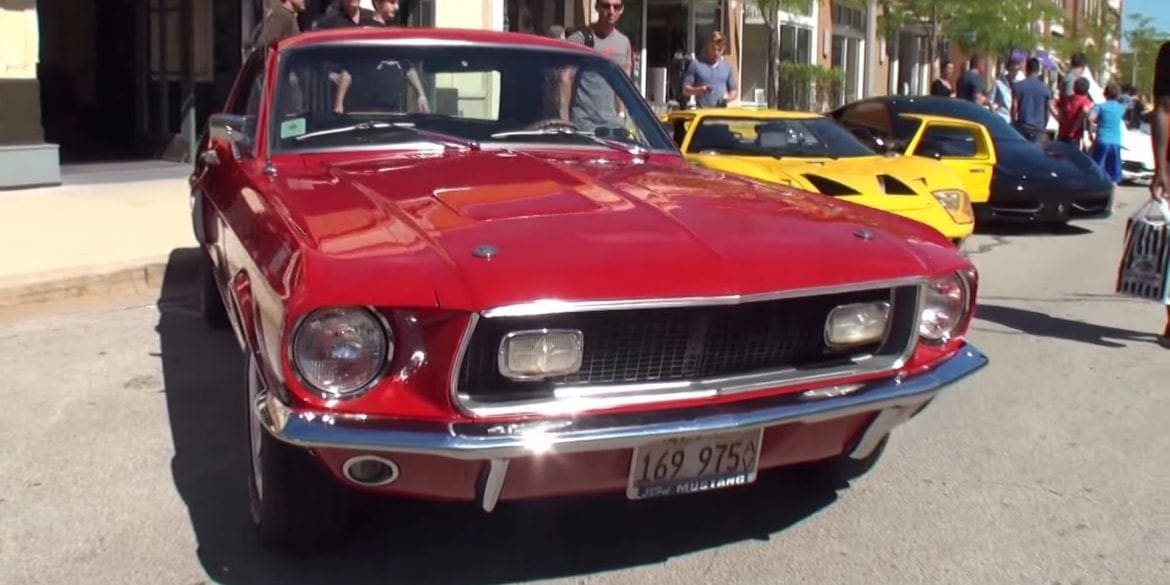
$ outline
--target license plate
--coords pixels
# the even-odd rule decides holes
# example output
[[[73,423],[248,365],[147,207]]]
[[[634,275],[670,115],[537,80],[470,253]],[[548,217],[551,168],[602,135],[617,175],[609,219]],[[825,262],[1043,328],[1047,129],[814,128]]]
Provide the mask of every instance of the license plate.
[[[721,434],[671,439],[639,446],[634,449],[628,481],[627,495],[630,500],[693,493],[748,484],[756,480],[763,428]]]

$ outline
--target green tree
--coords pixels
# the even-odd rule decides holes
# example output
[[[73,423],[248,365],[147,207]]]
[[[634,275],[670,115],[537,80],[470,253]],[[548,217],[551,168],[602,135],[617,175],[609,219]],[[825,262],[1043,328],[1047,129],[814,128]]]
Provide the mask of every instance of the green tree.
[[[942,73],[938,70],[939,58],[938,52],[939,39],[947,35],[955,19],[971,4],[973,0],[881,0],[883,13],[878,22],[884,37],[895,38],[897,31],[913,23],[919,23],[926,27],[928,40],[928,57],[936,76]],[[1002,0],[994,0],[997,4]]]
[[[779,44],[778,15],[781,10],[791,12],[808,12],[813,0],[751,0],[761,14],[768,30],[767,59],[768,66],[766,74],[766,100],[768,108],[776,108],[778,104],[778,86],[779,78],[776,70],[779,62]]]
[[[1120,77],[1139,87],[1143,93],[1148,92],[1152,89],[1155,62],[1158,50],[1162,43],[1170,40],[1170,34],[1154,27],[1152,18],[1143,15],[1139,13],[1129,14],[1130,25],[1124,35],[1129,47],[1129,51],[1123,55],[1119,69]]]
[[[968,53],[978,52],[987,55],[999,55],[1016,48],[1030,49],[1040,44],[1042,39],[1035,26],[1038,21],[1063,22],[1063,9],[1049,0],[882,0],[884,12],[881,22],[883,32],[888,38],[908,24],[921,23],[927,30],[931,63],[937,74],[939,57],[936,53],[940,38],[950,38]]]
[[[954,18],[947,33],[967,53],[980,53],[986,56],[996,56],[1005,54],[1014,49],[1033,49],[1047,40],[1037,29],[1036,22],[1064,22],[1064,10],[1055,3],[1045,0],[1022,1],[1014,0],[981,0],[977,2],[965,2]]]

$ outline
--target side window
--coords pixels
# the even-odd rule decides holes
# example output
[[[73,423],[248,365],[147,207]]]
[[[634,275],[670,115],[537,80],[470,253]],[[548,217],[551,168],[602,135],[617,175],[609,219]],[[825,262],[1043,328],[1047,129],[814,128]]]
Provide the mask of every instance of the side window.
[[[964,157],[969,158],[979,156],[979,150],[977,137],[973,129],[948,126],[938,126],[932,125],[926,128],[913,155],[926,157],[945,158]]]
[[[889,112],[884,104],[877,102],[862,102],[846,108],[839,117],[838,121],[856,137],[868,146],[876,150],[882,150],[893,135],[893,129]]]
[[[244,116],[246,125],[244,131],[254,143],[258,117],[263,93],[263,70],[256,56],[245,63],[240,79],[240,92],[231,103],[227,104],[225,113]]]

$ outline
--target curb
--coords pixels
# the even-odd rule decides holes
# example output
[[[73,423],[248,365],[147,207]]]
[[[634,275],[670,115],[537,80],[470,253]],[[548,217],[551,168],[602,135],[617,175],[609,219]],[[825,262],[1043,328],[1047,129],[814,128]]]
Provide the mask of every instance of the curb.
[[[160,292],[164,274],[169,260],[163,256],[101,267],[87,267],[5,278],[0,278],[0,309],[71,299],[118,294],[156,294]]]

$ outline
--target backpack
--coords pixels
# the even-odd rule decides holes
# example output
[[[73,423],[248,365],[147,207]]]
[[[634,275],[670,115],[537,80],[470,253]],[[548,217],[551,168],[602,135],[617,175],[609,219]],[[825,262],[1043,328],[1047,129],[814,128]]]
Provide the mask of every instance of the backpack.
[[[567,34],[566,38],[576,32],[579,32],[583,35],[584,45],[589,48],[595,48],[595,36],[591,26],[586,25]]]

